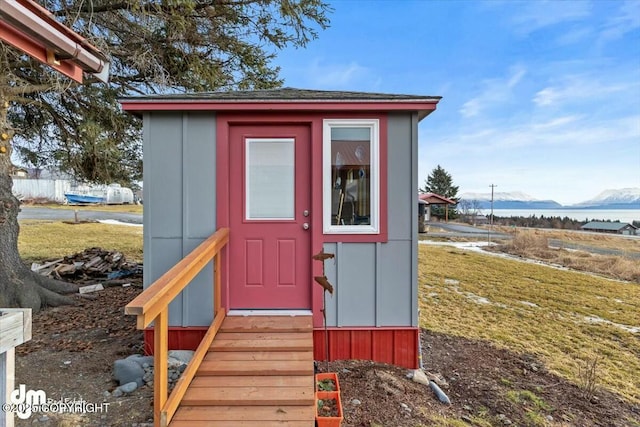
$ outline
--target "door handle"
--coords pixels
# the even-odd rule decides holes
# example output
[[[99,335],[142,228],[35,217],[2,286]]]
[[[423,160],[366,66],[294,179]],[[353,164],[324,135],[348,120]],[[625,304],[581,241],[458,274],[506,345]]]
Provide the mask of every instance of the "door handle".
[[[303,223],[302,227],[304,230],[308,230],[310,226],[309,227],[309,223],[305,223],[307,222]]]

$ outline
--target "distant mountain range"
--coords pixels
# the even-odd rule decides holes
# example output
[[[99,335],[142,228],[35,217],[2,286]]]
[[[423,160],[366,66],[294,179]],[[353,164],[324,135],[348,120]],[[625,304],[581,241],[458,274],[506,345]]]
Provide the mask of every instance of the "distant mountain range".
[[[640,209],[640,188],[626,188],[622,189],[606,190],[589,200],[572,205],[564,206],[553,200],[538,200],[522,192],[495,192],[493,196],[493,209],[500,209],[603,209]],[[485,210],[491,208],[491,193],[464,193],[459,196],[459,199],[468,202],[474,207]]]

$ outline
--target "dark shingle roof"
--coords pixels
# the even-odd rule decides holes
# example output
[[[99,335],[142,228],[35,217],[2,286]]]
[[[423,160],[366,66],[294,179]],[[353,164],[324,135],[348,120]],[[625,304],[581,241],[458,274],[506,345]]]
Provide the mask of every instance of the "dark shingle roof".
[[[600,230],[618,231],[626,227],[630,227],[635,229],[636,227],[632,225],[627,223],[615,222],[592,221],[580,227],[583,229]]]
[[[345,91],[309,90],[286,87],[277,89],[264,90],[213,92],[183,93],[177,94],[151,95],[123,98],[122,101],[159,101],[163,100],[172,101],[183,100],[187,102],[199,101],[240,102],[268,102],[277,101],[281,102],[320,101],[340,102],[359,101],[385,102],[400,101],[439,101],[441,96],[428,96]]]

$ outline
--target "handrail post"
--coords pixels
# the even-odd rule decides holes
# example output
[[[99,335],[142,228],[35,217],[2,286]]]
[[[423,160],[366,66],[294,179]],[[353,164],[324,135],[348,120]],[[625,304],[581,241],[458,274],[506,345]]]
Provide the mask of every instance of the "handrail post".
[[[154,320],[154,427],[167,427],[167,419],[166,414],[163,409],[167,400],[168,386],[167,357],[168,359],[168,306],[165,307]]]
[[[214,314],[213,312],[214,317],[218,314],[220,310],[222,305],[221,296],[221,257],[219,251],[214,258]]]

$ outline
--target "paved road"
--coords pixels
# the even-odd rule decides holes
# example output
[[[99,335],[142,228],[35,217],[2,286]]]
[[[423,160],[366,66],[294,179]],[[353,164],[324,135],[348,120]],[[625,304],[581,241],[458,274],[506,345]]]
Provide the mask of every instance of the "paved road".
[[[483,238],[488,238],[489,234],[488,230],[467,225],[441,222],[428,222],[427,224],[431,230],[426,233],[427,236],[444,237],[460,237]],[[498,238],[502,239],[512,237],[509,235],[495,232],[491,232],[491,238]],[[437,231],[439,229],[445,230],[443,232]]]
[[[73,210],[38,207],[22,206],[18,216],[18,220],[28,219],[62,221],[66,220],[73,221],[75,218]],[[141,224],[143,220],[142,214],[114,212],[85,210],[81,207],[78,207],[78,220],[115,220],[128,223]]]

